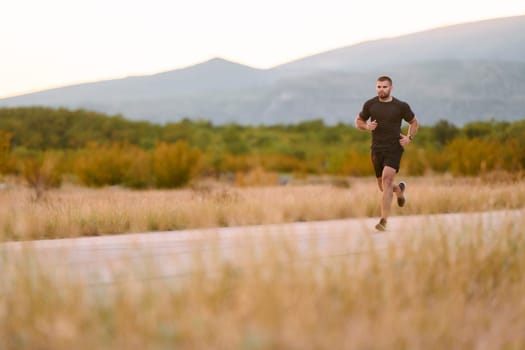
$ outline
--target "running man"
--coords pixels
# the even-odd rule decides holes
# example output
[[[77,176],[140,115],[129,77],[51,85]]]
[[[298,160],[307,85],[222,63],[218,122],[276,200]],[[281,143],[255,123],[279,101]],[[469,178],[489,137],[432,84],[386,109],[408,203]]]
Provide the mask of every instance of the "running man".
[[[401,158],[405,147],[409,145],[416,135],[418,128],[418,120],[408,104],[395,98],[391,95],[392,89],[392,79],[387,76],[382,76],[377,79],[376,90],[377,96],[365,102],[361,111],[355,119],[355,124],[358,129],[372,132],[371,157],[379,189],[382,193],[381,210],[381,218],[375,228],[380,231],[386,230],[387,222],[390,212],[394,192],[396,194],[398,206],[403,207],[406,202],[405,194],[406,182],[394,183],[395,174],[399,171]],[[403,120],[409,123],[408,135],[402,135],[401,126]]]

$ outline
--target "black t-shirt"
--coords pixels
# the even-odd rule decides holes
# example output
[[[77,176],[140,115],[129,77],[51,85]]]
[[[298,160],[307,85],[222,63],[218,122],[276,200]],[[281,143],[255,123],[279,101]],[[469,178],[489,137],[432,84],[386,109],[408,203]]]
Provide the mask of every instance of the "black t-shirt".
[[[402,120],[410,122],[415,116],[409,105],[407,103],[394,98],[389,102],[381,102],[377,96],[364,103],[362,110],[359,114],[360,118],[365,121],[372,120],[376,120],[378,124],[376,128],[372,133],[372,149],[385,149],[393,147],[401,147],[399,143]]]

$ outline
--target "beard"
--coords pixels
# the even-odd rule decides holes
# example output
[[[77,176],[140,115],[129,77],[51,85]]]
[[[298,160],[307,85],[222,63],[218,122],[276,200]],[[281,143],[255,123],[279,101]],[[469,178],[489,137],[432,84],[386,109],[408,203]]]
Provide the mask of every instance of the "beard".
[[[379,92],[378,95],[379,98],[384,99],[388,98],[390,95],[390,93],[388,92]]]

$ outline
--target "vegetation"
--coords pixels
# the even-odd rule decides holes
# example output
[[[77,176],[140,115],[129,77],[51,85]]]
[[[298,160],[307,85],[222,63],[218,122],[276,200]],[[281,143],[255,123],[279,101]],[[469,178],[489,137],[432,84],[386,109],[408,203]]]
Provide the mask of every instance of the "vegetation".
[[[104,283],[79,273],[68,273],[96,264],[92,259],[79,259],[73,269],[61,255],[46,258],[49,248],[38,251],[30,245],[3,251],[0,260],[0,349],[11,349],[243,349],[524,349],[525,303],[522,298],[525,288],[525,239],[520,229],[525,225],[525,219],[516,215],[497,223],[478,220],[452,230],[437,226],[426,232],[415,231],[409,225],[391,239],[334,230],[320,238],[313,228],[302,233],[303,240],[293,240],[287,234],[257,238],[240,235],[230,249],[224,247],[224,239],[190,239],[184,255],[191,261],[191,273],[168,273],[163,267],[180,265],[180,254],[166,253],[160,265],[151,260],[146,246],[134,245],[132,259],[118,260],[108,259]],[[83,246],[83,254],[87,254],[90,248]]]
[[[373,178],[353,178],[346,182],[321,182],[314,184],[295,183],[287,186],[273,186],[239,187],[217,182],[206,182],[194,184],[189,188],[173,190],[130,190],[112,187],[92,189],[67,185],[60,189],[52,189],[36,201],[33,189],[12,184],[0,192],[0,241],[27,240],[88,236],[134,232],[163,231],[229,226],[278,224],[292,222],[326,220],[379,216],[380,195]],[[509,177],[489,178],[453,178],[442,176],[409,178],[409,203],[401,210],[394,205],[392,215],[414,215],[444,213],[464,211],[483,211],[522,208],[525,201],[525,181]],[[243,178],[246,183],[252,183],[251,177],[256,177],[257,183],[274,181],[273,175],[256,172]],[[313,182],[313,178],[302,181]]]
[[[36,177],[51,179],[49,184],[39,186],[57,186],[65,176],[87,186],[121,185],[133,188],[170,188],[184,186],[196,179],[210,176],[219,177],[231,174],[239,178],[258,169],[277,174],[288,174],[299,176],[328,174],[339,176],[371,176],[372,172],[369,159],[370,135],[355,128],[352,120],[347,124],[325,125],[322,120],[311,120],[292,125],[244,126],[233,124],[214,126],[210,122],[185,120],[164,125],[129,121],[120,116],[108,116],[90,111],[41,108],[17,108],[13,109],[0,109],[0,171],[5,174],[23,175],[30,182]],[[422,126],[413,146],[408,147],[403,165],[409,175],[419,175],[431,173],[451,173],[455,175],[476,175],[495,171],[520,172],[525,168],[525,153],[515,151],[525,149],[525,120],[516,122],[472,122],[460,128],[447,121],[441,121],[432,126]],[[45,165],[53,176],[42,177],[40,167]],[[44,161],[52,155],[54,162]],[[57,169],[51,169],[53,163]]]
[[[324,349],[345,348],[368,349],[470,349],[475,348],[524,349],[525,241],[522,234],[525,218],[516,216],[498,221],[463,222],[452,229],[438,225],[422,232],[408,224],[393,240],[346,232],[329,232],[321,241],[315,229],[305,230],[302,242],[290,240],[284,232],[254,240],[247,235],[238,238],[239,249],[228,249],[224,255],[224,240],[188,240],[195,243],[183,255],[167,252],[161,265],[150,259],[137,241],[132,254],[123,264],[113,259],[107,262],[106,283],[92,283],[86,274],[69,270],[66,245],[62,253],[47,249],[37,252],[33,242],[0,243],[0,349],[127,349],[131,348],[230,349]],[[379,193],[370,174],[369,135],[349,125],[326,126],[320,119],[297,124],[251,127],[186,121],[159,126],[83,111],[34,109],[0,110],[0,170],[5,183],[0,190],[0,241],[29,241],[37,239],[88,236],[115,233],[279,223],[373,216],[379,215]],[[471,123],[460,129],[445,120],[432,127],[423,127],[413,148],[409,146],[400,176],[409,177],[409,201],[402,210],[393,206],[393,215],[425,214],[523,208],[525,185],[522,173],[525,163],[525,123]],[[162,267],[181,265],[181,259],[191,265],[190,273],[166,276]],[[71,264],[95,264],[96,254],[85,244],[82,259]],[[271,185],[287,180],[290,186],[248,186]],[[326,247],[334,248],[332,255],[324,254]],[[233,173],[232,181],[219,181]]]

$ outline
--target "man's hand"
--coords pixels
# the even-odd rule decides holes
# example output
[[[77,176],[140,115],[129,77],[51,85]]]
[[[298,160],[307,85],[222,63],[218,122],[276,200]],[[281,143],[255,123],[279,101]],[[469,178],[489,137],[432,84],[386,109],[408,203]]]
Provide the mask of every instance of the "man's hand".
[[[358,115],[355,120],[355,124],[358,129],[363,130],[371,131],[375,130],[378,124],[376,121],[377,120],[372,120],[372,122],[368,122],[360,118],[359,115]]]
[[[410,136],[408,136],[401,134],[400,133],[400,138],[399,142],[402,147],[404,147],[408,145],[411,141],[409,137]]]

